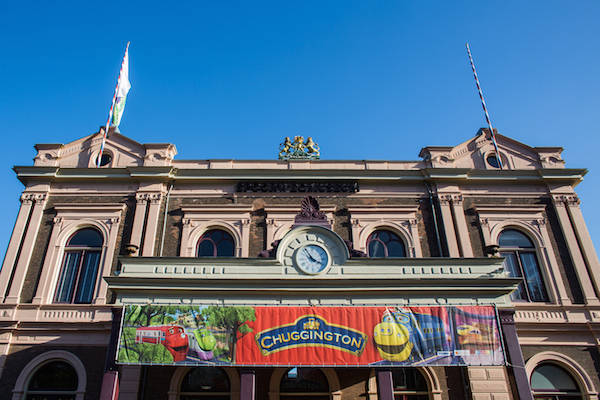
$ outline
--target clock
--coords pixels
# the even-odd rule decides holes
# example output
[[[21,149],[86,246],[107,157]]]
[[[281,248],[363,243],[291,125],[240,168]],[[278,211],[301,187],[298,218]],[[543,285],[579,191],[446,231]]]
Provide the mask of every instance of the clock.
[[[330,258],[326,250],[318,244],[309,244],[304,246],[303,246],[296,250],[295,257],[296,264],[301,271],[307,274],[317,274],[323,271],[328,266]]]
[[[343,265],[349,257],[349,252],[345,243],[336,233],[329,229],[323,227],[310,225],[302,225],[294,228],[287,232],[280,241],[277,249],[277,258],[284,268],[285,274],[295,275],[296,274],[314,276],[321,274],[335,274],[340,270],[336,267]]]

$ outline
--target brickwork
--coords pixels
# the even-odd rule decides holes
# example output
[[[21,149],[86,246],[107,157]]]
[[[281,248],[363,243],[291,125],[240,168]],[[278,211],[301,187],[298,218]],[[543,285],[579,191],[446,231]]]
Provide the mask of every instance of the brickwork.
[[[583,296],[572,261],[569,254],[556,214],[549,198],[500,198],[478,197],[465,197],[465,207],[467,215],[467,221],[472,221],[468,225],[473,248],[475,255],[479,254],[483,254],[484,248],[481,229],[476,215],[475,208],[479,205],[511,205],[515,206],[524,205],[541,205],[545,206],[545,210],[544,214],[548,221],[549,230],[550,244],[555,251],[557,257],[556,261],[559,267],[563,281],[566,283],[565,287],[569,297],[576,304],[583,304]]]
[[[35,357],[43,353],[53,350],[61,350],[69,352],[77,356],[85,366],[87,375],[86,400],[98,400],[104,371],[104,362],[106,351],[106,347],[76,346],[54,346],[50,344],[35,345],[35,346],[11,345],[10,349],[0,383],[0,398],[11,398],[6,394],[12,393],[15,383],[22,369]]]
[[[596,389],[599,390],[600,386],[600,353],[596,347],[574,346],[522,346],[523,357],[526,363],[534,355],[547,351],[560,353],[575,361],[579,366],[588,373]]]
[[[59,203],[94,204],[95,203],[127,203],[127,208],[120,221],[119,230],[115,251],[111,256],[113,261],[112,270],[115,270],[118,264],[118,255],[121,254],[124,246],[128,241],[122,239],[124,235],[127,239],[131,233],[131,223],[133,216],[133,211],[132,209],[134,202],[131,197],[119,196],[103,197],[87,196],[76,197],[72,196],[51,196],[48,200],[43,216],[38,234],[36,240],[35,245],[25,278],[25,284],[21,293],[20,301],[24,303],[31,303],[37,289],[41,273],[53,227],[53,219],[56,213],[53,209],[54,204]]]
[[[266,225],[265,220],[267,216],[264,208],[269,206],[282,205],[299,206],[302,198],[310,193],[292,196],[265,197],[263,194],[254,196],[247,195],[232,197],[179,198],[172,196],[170,200],[165,237],[163,256],[179,256],[179,251],[181,244],[181,231],[182,207],[193,205],[208,205],[245,204],[252,205],[250,228],[249,257],[257,257],[262,250],[270,248],[271,243],[266,243]],[[396,198],[361,198],[326,196],[319,196],[313,193],[319,202],[321,207],[335,207],[332,229],[344,240],[351,240],[350,214],[347,207],[354,205],[419,205],[417,220],[420,239],[424,257],[436,256],[438,253],[430,207],[428,200]],[[160,245],[160,237],[162,230],[162,220],[163,208],[159,223],[159,233],[157,237],[157,249]]]

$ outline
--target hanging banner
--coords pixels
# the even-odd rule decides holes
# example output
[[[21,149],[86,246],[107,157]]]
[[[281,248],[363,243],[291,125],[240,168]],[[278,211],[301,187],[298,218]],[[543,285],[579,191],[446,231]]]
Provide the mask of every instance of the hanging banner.
[[[462,365],[504,365],[504,358],[494,306],[416,307],[272,307],[199,305],[191,306],[177,305],[136,305],[125,307],[117,359],[121,364],[159,364],[196,365],[311,366]]]

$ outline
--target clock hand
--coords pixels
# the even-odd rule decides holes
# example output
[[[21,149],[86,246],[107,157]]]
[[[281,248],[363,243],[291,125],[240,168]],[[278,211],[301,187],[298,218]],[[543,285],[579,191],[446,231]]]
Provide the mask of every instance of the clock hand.
[[[303,249],[306,254],[310,259],[310,260],[315,261],[317,261],[310,253],[307,248],[305,248]]]

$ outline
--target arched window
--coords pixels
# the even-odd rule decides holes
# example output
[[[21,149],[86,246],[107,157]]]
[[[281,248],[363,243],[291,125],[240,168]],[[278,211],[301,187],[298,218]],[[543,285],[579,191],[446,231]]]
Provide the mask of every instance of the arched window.
[[[511,295],[512,300],[522,300],[534,302],[548,302],[548,296],[542,277],[536,255],[535,247],[529,238],[522,233],[516,230],[509,229],[502,232],[499,237],[500,256],[505,257],[504,265],[510,276],[515,277],[522,278],[522,281]]]
[[[197,257],[234,257],[235,243],[233,237],[225,231],[220,229],[212,229],[204,233],[199,239],[197,247]]]
[[[33,375],[30,379],[27,387],[25,399],[30,400],[40,400],[44,399],[51,400],[67,400],[76,399],[78,380],[77,374],[75,370],[71,365],[64,361],[55,360],[42,365]]]
[[[418,370],[414,368],[396,368],[392,370],[392,374],[394,397],[395,400],[425,400],[429,399],[429,392],[426,380]]]
[[[85,228],[76,232],[68,241],[66,245],[60,274],[55,296],[55,302],[64,303],[91,303],[96,283],[103,242],[102,235],[96,229],[90,228]]]
[[[406,257],[406,251],[404,243],[400,238],[400,237],[391,231],[387,230],[377,230],[372,233],[369,236],[366,243],[369,257],[383,257],[387,258],[400,257]]]
[[[554,364],[548,363],[544,363],[535,368],[531,376],[531,388],[536,399],[553,400],[579,400],[583,398],[580,390],[575,380],[562,368]]]
[[[192,400],[201,399],[228,400],[230,397],[230,382],[228,376],[221,368],[209,367],[197,367],[186,374],[181,383],[180,390],[179,400]]]
[[[302,399],[321,400],[330,400],[330,390],[327,378],[323,372],[317,368],[291,368],[283,376],[280,383],[280,400],[298,400]]]

